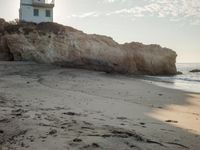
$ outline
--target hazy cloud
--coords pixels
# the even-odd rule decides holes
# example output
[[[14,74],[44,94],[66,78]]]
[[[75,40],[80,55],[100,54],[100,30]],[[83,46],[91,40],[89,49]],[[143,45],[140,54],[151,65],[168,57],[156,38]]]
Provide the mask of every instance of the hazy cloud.
[[[94,12],[85,12],[87,13],[79,14],[74,14],[70,16],[67,17],[69,18],[83,18],[92,17],[96,17],[100,16],[100,13]]]
[[[131,7],[118,9],[113,11],[101,12],[87,12],[83,14],[75,15],[70,16],[73,17],[81,18],[90,17],[94,17],[107,16],[118,15],[122,16],[129,17],[132,19],[134,18],[147,16],[151,17],[152,16],[160,18],[167,18],[171,21],[181,21],[185,20],[189,21],[192,25],[200,25],[200,0],[140,0],[140,2],[142,1],[143,3],[139,5],[133,4],[137,1],[129,0],[104,0],[103,3],[109,3],[109,6],[113,4],[124,3],[132,4]],[[108,4],[104,4],[107,5],[108,5]]]
[[[117,2],[126,2],[128,0],[104,0],[104,2],[112,3]]]

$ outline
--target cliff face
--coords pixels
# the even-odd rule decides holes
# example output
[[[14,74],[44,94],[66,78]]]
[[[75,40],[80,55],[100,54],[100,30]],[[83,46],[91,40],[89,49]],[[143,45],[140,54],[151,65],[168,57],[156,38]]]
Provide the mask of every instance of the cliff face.
[[[153,44],[151,45],[146,45],[139,43],[134,42],[130,43],[126,43],[120,46],[122,47],[121,49],[125,50],[127,53],[128,58],[128,62],[130,67],[135,66],[136,69],[137,67],[137,72],[139,72],[139,74],[164,75],[169,74],[173,74],[177,72],[175,64],[176,62],[176,58],[177,56],[175,52],[167,48],[162,48],[161,46]]]
[[[176,53],[172,50],[155,45],[145,45],[138,43],[130,43],[121,45],[115,42],[112,38],[98,35],[89,35],[70,27],[64,26],[54,23],[42,23],[37,25],[32,23],[8,24],[4,20],[0,20],[0,60],[29,60],[44,63],[60,64],[64,66],[85,68],[89,69],[100,70],[108,72],[128,73],[135,74],[166,75],[172,75],[176,73],[175,60],[176,62]]]

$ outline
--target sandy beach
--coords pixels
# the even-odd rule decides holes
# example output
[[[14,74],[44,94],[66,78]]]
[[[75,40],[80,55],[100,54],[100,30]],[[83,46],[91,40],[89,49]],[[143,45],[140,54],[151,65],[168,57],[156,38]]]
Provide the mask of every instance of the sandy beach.
[[[77,69],[62,68],[48,65],[41,65],[29,62],[0,62],[0,150],[95,150],[129,150],[133,149],[138,150],[182,150],[186,149],[195,150],[200,150],[200,94],[180,91],[157,86],[139,79],[131,77],[113,74]]]

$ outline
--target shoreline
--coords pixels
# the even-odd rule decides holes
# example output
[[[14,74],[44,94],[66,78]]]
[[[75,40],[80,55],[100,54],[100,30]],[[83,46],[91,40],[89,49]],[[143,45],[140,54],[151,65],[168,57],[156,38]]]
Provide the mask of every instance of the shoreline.
[[[9,149],[15,149],[19,150],[28,149],[44,149],[53,150],[57,149],[61,150],[68,149],[72,150],[115,149],[140,149],[169,150],[178,150],[186,149],[197,150],[200,146],[200,109],[200,94],[196,94],[157,86],[151,83],[135,78],[119,75],[112,75],[104,73],[79,69],[63,68],[26,62],[0,62],[0,134],[0,150]]]
[[[165,88],[177,90],[182,91],[188,93],[196,94],[200,94],[200,87],[198,83],[194,83],[186,82],[182,80],[170,81],[163,80],[159,77],[147,76],[142,76],[144,77],[139,77],[139,79],[144,81],[145,82],[156,85],[157,86]],[[165,76],[168,78],[171,78],[167,76]]]

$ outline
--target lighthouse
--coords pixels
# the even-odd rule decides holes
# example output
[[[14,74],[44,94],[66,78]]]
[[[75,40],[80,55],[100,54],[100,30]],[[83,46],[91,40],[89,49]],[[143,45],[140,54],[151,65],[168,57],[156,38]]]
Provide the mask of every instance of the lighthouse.
[[[53,22],[53,9],[55,5],[55,0],[20,0],[20,2],[19,17],[20,21],[32,22],[36,23],[47,22]]]

